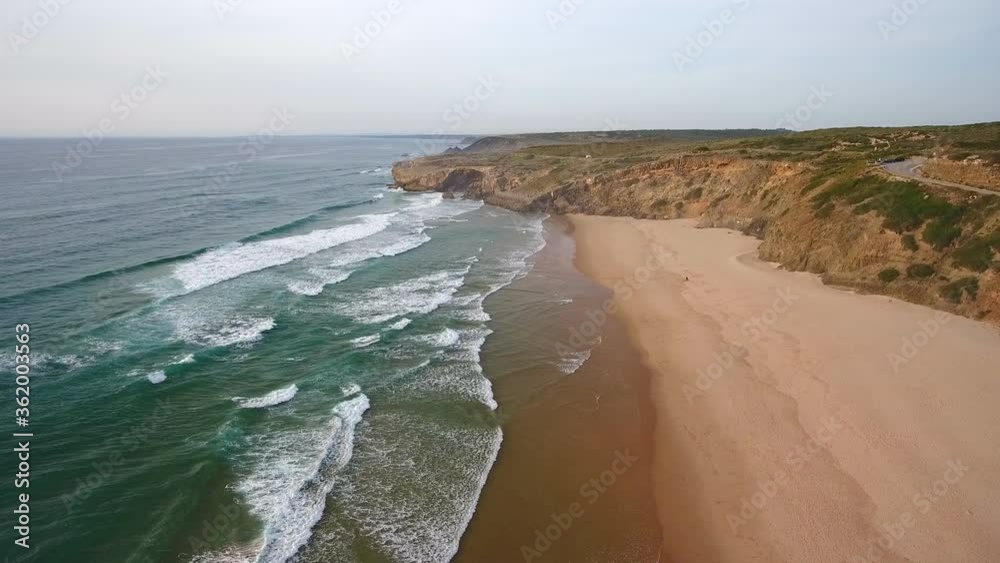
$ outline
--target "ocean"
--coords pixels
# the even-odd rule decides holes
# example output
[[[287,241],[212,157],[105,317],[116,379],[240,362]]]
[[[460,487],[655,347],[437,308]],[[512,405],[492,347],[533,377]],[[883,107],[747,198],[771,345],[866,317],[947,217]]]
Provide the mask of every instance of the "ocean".
[[[0,351],[0,379],[12,399],[14,324],[31,326],[32,548],[21,560],[48,562],[445,562],[454,557],[503,442],[503,421],[480,355],[505,312],[490,309],[491,297],[527,274],[545,242],[544,216],[517,214],[478,202],[391,190],[390,165],[418,148],[415,138],[279,137],[248,152],[245,139],[107,139],[69,170],[53,171],[53,162],[64,163],[69,140],[0,140],[0,262],[0,314],[9,343]],[[591,352],[561,359],[535,338],[536,355],[565,377],[577,370]],[[14,489],[0,488],[0,505],[13,506]],[[555,292],[540,299],[557,308],[566,297]],[[4,468],[15,473],[13,456],[4,456]]]

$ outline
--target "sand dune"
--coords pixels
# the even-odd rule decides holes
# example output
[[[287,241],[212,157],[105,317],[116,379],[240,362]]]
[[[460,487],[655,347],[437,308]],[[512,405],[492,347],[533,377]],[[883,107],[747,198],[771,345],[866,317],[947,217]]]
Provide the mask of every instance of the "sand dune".
[[[692,221],[645,221],[623,218],[573,216],[580,268],[608,288],[628,277],[640,289],[616,294],[621,316],[654,373],[652,392],[657,408],[655,487],[665,540],[663,559],[681,562],[994,562],[1000,560],[1000,403],[1000,336],[994,327],[881,296],[858,295],[822,285],[815,276],[781,271],[756,259],[758,241],[727,230],[697,230]],[[663,255],[667,267],[654,271],[643,266],[655,255]]]

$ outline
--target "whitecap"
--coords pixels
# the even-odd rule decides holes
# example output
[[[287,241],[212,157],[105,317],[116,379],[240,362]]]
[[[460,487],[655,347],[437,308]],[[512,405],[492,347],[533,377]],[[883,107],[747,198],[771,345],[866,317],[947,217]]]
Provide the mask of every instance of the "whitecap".
[[[310,430],[285,432],[261,437],[259,446],[253,453],[254,463],[250,474],[237,485],[236,489],[247,499],[252,511],[264,524],[262,545],[255,559],[256,563],[283,563],[293,556],[311,537],[313,528],[323,515],[327,498],[334,486],[336,474],[353,458],[355,430],[370,406],[368,396],[360,394],[335,406],[329,423]]]
[[[174,362],[174,365],[180,365],[194,363],[195,361],[193,354],[189,354],[184,357]]]
[[[202,253],[191,260],[174,267],[173,277],[183,285],[185,292],[196,291],[250,273],[285,264],[334,247],[371,236],[386,229],[393,214],[359,216],[360,222],[329,229],[317,230],[307,234],[247,243],[234,243]]]
[[[450,328],[446,328],[438,333],[432,335],[417,337],[420,340],[438,348],[445,348],[453,346],[459,342],[460,338],[459,332]]]
[[[163,370],[158,370],[147,375],[147,378],[151,384],[157,385],[165,381],[167,378]]]
[[[366,290],[343,301],[335,307],[338,312],[360,323],[371,324],[386,322],[400,316],[418,314],[428,314],[451,300],[454,295],[463,284],[469,268],[459,271],[444,271],[408,280],[389,286]]]
[[[273,318],[251,318],[240,317],[228,320],[225,325],[212,327],[187,318],[183,316],[177,323],[176,333],[181,339],[194,344],[209,347],[224,347],[236,344],[249,344],[260,340],[265,332],[272,330],[276,326]]]
[[[377,334],[373,335],[365,336],[357,338],[350,341],[351,345],[356,348],[366,348],[380,341],[381,340],[381,336]]]
[[[282,404],[290,401],[294,398],[298,391],[297,385],[293,384],[291,386],[277,390],[260,397],[252,398],[235,397],[231,400],[237,403],[240,408],[249,409],[266,408]]]
[[[397,331],[404,329],[412,323],[412,320],[408,318],[403,318],[388,327],[390,330]]]
[[[316,269],[310,269],[308,273],[314,277],[309,280],[293,280],[287,284],[287,289],[293,293],[305,296],[316,296],[321,294],[328,285],[333,285],[347,280],[350,276],[352,272],[348,271],[335,271]]]

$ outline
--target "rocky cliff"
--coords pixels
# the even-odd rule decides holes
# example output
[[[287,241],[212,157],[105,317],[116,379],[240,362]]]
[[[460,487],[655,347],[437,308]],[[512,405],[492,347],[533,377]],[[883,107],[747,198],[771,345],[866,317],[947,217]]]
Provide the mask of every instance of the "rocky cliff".
[[[982,319],[1000,323],[1000,264],[993,258],[1000,245],[1000,197],[982,196],[891,181],[881,176],[880,169],[850,160],[835,160],[833,164],[784,160],[734,151],[650,153],[641,158],[617,153],[611,158],[588,154],[589,148],[580,148],[567,155],[552,156],[551,150],[488,156],[452,155],[399,163],[392,169],[396,183],[408,191],[434,190],[477,199],[514,210],[559,214],[576,213],[657,219],[698,218],[705,227],[731,227],[762,239],[761,257],[791,269],[821,274],[826,282],[893,296]]]

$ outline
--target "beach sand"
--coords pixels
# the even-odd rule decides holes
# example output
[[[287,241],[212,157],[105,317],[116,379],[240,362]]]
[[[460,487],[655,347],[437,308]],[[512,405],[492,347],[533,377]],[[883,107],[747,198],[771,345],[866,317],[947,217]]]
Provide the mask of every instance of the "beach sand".
[[[483,349],[484,372],[492,380],[504,437],[498,459],[491,473],[453,563],[657,563],[661,539],[652,487],[652,435],[655,413],[649,398],[649,374],[620,322],[610,318],[594,327],[588,317],[612,294],[580,273],[573,264],[575,246],[564,220],[554,219],[546,222],[546,247],[540,252],[530,273],[491,297],[486,304],[494,331]],[[600,342],[586,358],[591,343],[573,339],[574,332],[581,329],[592,337],[600,332]],[[579,353],[585,353],[563,369],[557,368],[558,359],[573,359]],[[565,346],[572,354],[560,355],[558,344]]]
[[[651,395],[656,408],[654,486],[664,539],[664,561],[709,563],[770,562],[994,562],[1000,560],[1000,339],[994,327],[881,296],[861,295],[822,285],[816,276],[779,270],[755,257],[759,241],[725,229],[698,230],[693,221],[645,221],[622,218],[573,216],[579,268],[595,280],[615,291],[616,311],[652,373]]]

